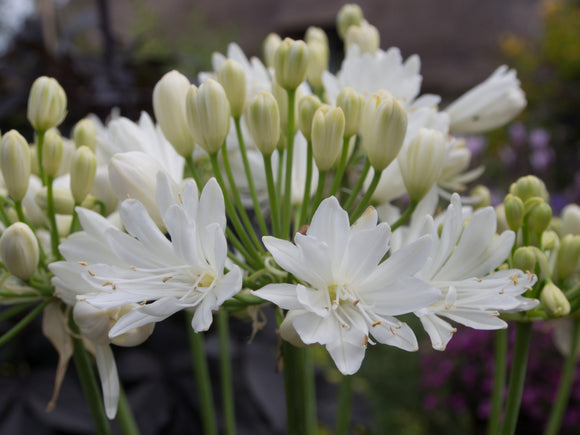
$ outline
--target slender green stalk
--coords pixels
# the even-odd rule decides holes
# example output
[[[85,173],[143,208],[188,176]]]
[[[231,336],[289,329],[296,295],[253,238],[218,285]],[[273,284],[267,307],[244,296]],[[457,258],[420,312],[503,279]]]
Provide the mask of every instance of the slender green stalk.
[[[234,119],[238,141],[240,148],[243,163],[248,182],[254,208],[260,229],[263,235],[268,234],[267,228],[258,199],[253,177],[247,156],[247,152],[241,129],[240,118],[234,118]]]
[[[371,166],[369,161],[367,159],[359,177],[349,196],[344,204],[343,208],[346,210],[350,209],[355,202],[358,195],[364,184],[366,178]]]
[[[282,199],[282,188],[283,186],[282,179],[284,171],[284,163],[285,153],[283,149],[279,149],[278,152],[279,159],[278,160],[278,165],[276,177],[276,192],[277,198],[280,198],[280,203],[282,202],[281,197]]]
[[[52,255],[55,260],[60,259],[60,254],[58,248],[60,243],[57,225],[53,191],[53,177],[48,177],[47,184],[47,213],[50,224],[50,234]]]
[[[191,173],[193,178],[197,185],[198,189],[202,189],[203,188],[201,180],[198,173],[197,172],[192,156],[191,155],[187,157],[185,157],[185,162]]]
[[[306,423],[309,433],[318,433],[316,397],[315,376],[314,365],[312,351],[310,348],[304,348],[304,355],[305,377],[305,394],[304,405],[306,409]]]
[[[229,227],[226,227],[226,236],[227,240],[231,243],[253,268],[259,268],[261,264],[260,261],[253,251],[252,252],[248,251],[242,243],[233,232]]]
[[[121,385],[116,420],[119,426],[121,434],[126,435],[139,435],[140,432],[124,390]]]
[[[33,320],[37,317],[52,300],[52,298],[48,298],[42,303],[36,307],[9,330],[0,337],[0,347],[5,344],[13,338],[19,333]]]
[[[72,234],[76,232],[81,230],[81,227],[79,218],[78,214],[75,208],[81,204],[75,204],[75,207],[73,211],[71,224],[70,227],[69,233]]]
[[[531,334],[532,322],[518,322],[516,328],[516,339],[514,348],[512,365],[510,373],[508,396],[506,401],[505,414],[501,434],[504,435],[513,435],[516,429],[521,401],[525,380],[529,347]]]
[[[271,155],[263,155],[266,178],[269,198],[270,205],[273,235],[277,237],[281,237],[280,227],[281,223],[279,213],[279,209],[278,198],[274,181],[272,169]]]
[[[283,345],[284,374],[286,401],[287,419],[287,435],[307,435],[313,434],[309,429],[307,422],[307,413],[305,399],[306,396],[304,354],[304,349],[295,347],[284,340]]]
[[[288,100],[288,114],[287,133],[286,156],[286,165],[284,189],[282,225],[282,236],[286,239],[290,234],[291,202],[292,167],[293,163],[294,133],[294,112],[296,89],[291,90],[287,90]]]
[[[191,350],[194,372],[196,380],[201,408],[201,413],[203,429],[203,433],[207,435],[217,435],[218,431],[211,384],[211,379],[205,353],[204,337],[202,333],[196,333],[191,327],[192,314],[188,314],[187,318],[188,320],[187,328]]]
[[[15,316],[29,308],[34,304],[30,303],[20,303],[15,305],[14,305],[7,308],[1,311],[0,312],[0,322],[5,321]]]
[[[319,176],[317,188],[314,199],[312,203],[312,215],[316,211],[319,205],[322,200],[324,189],[326,182],[326,178],[328,171],[319,171]]]
[[[346,161],[348,156],[348,152],[350,137],[343,137],[343,143],[341,155],[334,177],[329,194],[330,196],[335,195],[339,188],[341,183],[345,167],[346,167]]]
[[[562,421],[569,399],[571,390],[574,380],[575,371],[578,360],[578,341],[580,337],[580,319],[573,319],[570,351],[565,360],[556,398],[552,408],[546,429],[545,435],[558,435]]]
[[[402,225],[407,222],[407,221],[415,210],[418,204],[418,202],[414,201],[412,201],[407,209],[400,217],[396,222],[391,225],[391,231],[395,230]]]
[[[313,162],[313,158],[312,141],[308,139],[307,144],[306,176],[304,190],[302,205],[300,215],[298,222],[298,228],[305,224],[308,218],[308,213],[310,202],[311,185],[312,181]]]
[[[233,254],[230,252],[228,252],[227,257],[234,263],[240,267],[248,272],[253,272],[253,271],[252,267],[251,267],[243,261],[238,258]]]
[[[220,354],[220,368],[222,396],[222,402],[225,424],[225,435],[233,435],[236,433],[235,412],[232,372],[230,349],[228,311],[220,310],[217,315],[217,325],[219,338]]]
[[[379,182],[382,172],[375,171],[370,185],[363,197],[354,211],[351,216],[351,223],[355,222],[359,218],[369,205],[371,197],[375,190]]]
[[[495,332],[494,339],[494,381],[492,395],[492,405],[490,418],[488,422],[487,435],[494,435],[499,433],[501,418],[501,412],[503,408],[503,399],[506,381],[507,363],[507,348],[508,344],[507,335],[507,330],[503,329]]]
[[[0,196],[0,219],[4,225],[6,227],[10,226],[12,222],[6,211],[5,206],[7,203],[6,198]]]
[[[39,171],[39,175],[43,186],[47,186],[47,179],[43,165],[42,159],[43,157],[43,148],[45,135],[45,131],[36,130],[37,138],[37,159]]]
[[[348,435],[351,419],[352,391],[352,376],[342,376],[339,391],[339,400],[335,433],[335,435]]]

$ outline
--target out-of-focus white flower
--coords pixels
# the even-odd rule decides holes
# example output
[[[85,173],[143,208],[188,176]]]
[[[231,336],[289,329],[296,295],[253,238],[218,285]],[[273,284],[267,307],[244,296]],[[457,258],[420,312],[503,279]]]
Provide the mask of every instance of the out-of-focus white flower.
[[[380,36],[376,27],[370,24],[364,19],[361,25],[353,26],[355,25],[349,27],[346,33],[345,42],[347,52],[351,47],[355,45],[359,47],[361,53],[367,53],[374,54],[378,51],[380,44]]]
[[[429,252],[430,242],[429,237],[421,238],[413,244],[393,255],[383,263],[379,263],[388,250],[389,228],[387,224],[377,224],[377,213],[371,207],[351,228],[347,214],[340,206],[336,198],[332,197],[323,201],[315,213],[306,235],[296,234],[294,243],[271,237],[263,237],[265,245],[280,266],[301,280],[305,284],[270,284],[254,293],[290,311],[281,326],[281,331],[290,325],[305,344],[317,343],[325,345],[342,374],[353,374],[358,370],[363,360],[367,343],[372,342],[369,335],[376,341],[409,350],[417,350],[417,340],[412,330],[393,316],[420,309],[437,300],[441,293],[425,282],[411,276],[422,268]]]
[[[446,108],[445,110],[451,117],[450,131],[454,133],[482,133],[505,125],[519,114],[526,107],[526,99],[515,70],[511,70],[503,64],[490,77],[464,94]]]

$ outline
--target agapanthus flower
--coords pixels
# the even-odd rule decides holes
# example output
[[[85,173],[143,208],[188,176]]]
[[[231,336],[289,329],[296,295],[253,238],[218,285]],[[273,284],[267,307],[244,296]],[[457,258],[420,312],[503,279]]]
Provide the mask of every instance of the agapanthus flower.
[[[352,227],[346,212],[340,206],[336,198],[332,197],[323,201],[315,213],[306,234],[296,233],[294,243],[268,236],[263,238],[264,244],[279,265],[299,279],[299,284],[270,284],[254,293],[259,296],[276,304],[288,312],[281,326],[281,330],[292,328],[304,344],[324,344],[342,374],[353,374],[358,370],[363,360],[367,344],[375,341],[412,351],[417,349],[417,340],[411,328],[394,317],[420,309],[440,299],[440,292],[427,283],[412,276],[423,267],[430,250],[430,236],[423,237],[381,262],[389,248],[390,227],[385,223],[377,224],[377,212],[370,207]]]

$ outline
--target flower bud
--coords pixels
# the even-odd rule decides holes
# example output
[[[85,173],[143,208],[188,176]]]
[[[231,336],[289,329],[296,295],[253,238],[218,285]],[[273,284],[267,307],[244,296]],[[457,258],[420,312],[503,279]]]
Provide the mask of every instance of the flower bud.
[[[275,33],[270,33],[264,41],[263,46],[263,53],[266,66],[270,68],[274,68],[274,64],[275,54],[282,41],[279,35]]]
[[[217,153],[222,146],[228,133],[230,125],[230,111],[228,99],[222,86],[217,82],[211,79],[209,79],[198,88],[193,85],[191,85],[187,94],[186,105],[186,111],[189,128],[196,142],[210,154]]]
[[[339,11],[337,15],[337,30],[340,38],[344,40],[346,36],[348,28],[354,25],[359,26],[363,21],[363,13],[361,8],[356,4],[345,4]]]
[[[278,84],[283,88],[287,90],[294,90],[304,81],[309,57],[308,48],[305,42],[300,40],[296,41],[289,38],[285,38],[276,51],[274,61],[275,77]]]
[[[275,98],[277,102],[280,113],[280,127],[283,132],[287,131],[288,117],[288,96],[286,91],[274,80],[272,82],[272,93]],[[302,100],[304,94],[303,87],[299,87],[296,92],[294,108],[294,120],[298,119],[298,104],[295,103]],[[296,133],[298,129],[298,122],[294,122],[294,133]],[[284,134],[281,136],[285,136]]]
[[[164,75],[155,86],[153,93],[153,107],[156,119],[164,135],[178,153],[183,157],[190,157],[194,148],[194,142],[188,124],[186,113],[186,95],[190,86],[189,80],[182,74],[175,70]]]
[[[275,150],[280,137],[280,115],[277,102],[273,95],[264,91],[255,96],[249,104],[246,116],[246,123],[253,139],[259,150],[266,156],[271,155]]]
[[[362,115],[365,103],[364,97],[356,92],[355,90],[349,87],[344,87],[337,97],[336,105],[343,110],[345,118],[345,137],[350,137],[356,134],[360,128],[362,120]]]
[[[532,231],[537,234],[541,233],[547,229],[550,223],[552,216],[552,210],[548,203],[542,202],[533,207],[529,214],[528,222]]]
[[[561,230],[563,235],[570,234],[580,235],[580,207],[576,204],[570,204],[563,208],[561,215],[562,221],[562,225]]]
[[[84,118],[77,122],[74,127],[72,133],[72,137],[76,147],[84,146],[88,146],[94,153],[97,145],[97,132],[95,123],[89,118]]]
[[[307,44],[308,50],[308,62],[306,76],[311,85],[316,88],[323,88],[322,77],[323,72],[328,69],[329,55],[328,46],[316,41]]]
[[[505,207],[503,203],[500,204],[499,204],[495,207],[495,211],[497,222],[497,233],[500,234],[505,231],[509,229],[505,213]]]
[[[411,201],[420,201],[429,191],[436,182],[441,172],[446,156],[446,140],[442,133],[436,130],[421,128],[418,134],[398,156],[398,160],[403,180]]]
[[[66,116],[67,97],[63,89],[57,81],[53,78],[43,76],[36,79],[33,84],[29,95],[27,111],[27,118],[35,130],[42,132],[46,131],[61,124]]]
[[[61,137],[57,131],[53,129],[46,131],[42,152],[43,153],[42,162],[45,174],[49,177],[55,177],[60,169],[63,153],[63,142]]]
[[[108,336],[109,331],[116,321],[112,313],[116,309],[106,310],[99,309],[91,305],[88,302],[80,301],[75,304],[73,311],[73,318],[83,336],[95,343],[100,344],[107,344],[111,341]]]
[[[559,245],[559,238],[556,232],[551,230],[547,230],[542,233],[541,241],[541,245],[544,249],[548,251],[553,250]]]
[[[366,53],[374,54],[378,51],[380,44],[380,38],[379,33],[376,27],[365,22],[363,24],[358,26],[350,26],[347,31],[345,39],[346,50],[348,51],[352,46],[357,45],[359,48],[361,54]]]
[[[382,171],[396,158],[400,151],[404,140],[407,128],[407,114],[404,108],[400,102],[385,92],[381,92],[373,95],[369,98],[364,107],[360,132],[362,139],[362,143],[371,164],[376,171]]]
[[[315,162],[320,171],[325,171],[331,168],[339,156],[342,146],[345,123],[344,115],[341,108],[332,108],[331,106],[323,105],[314,114],[312,125],[312,149]]]
[[[59,187],[53,187],[53,199],[54,209],[56,214],[67,215],[72,214],[75,206],[75,202],[70,189]],[[37,192],[34,199],[37,206],[44,210],[48,210],[48,198],[47,187],[44,187]]]
[[[313,26],[309,26],[306,32],[304,40],[308,44],[315,42],[319,42],[328,47],[328,38],[326,34],[323,29]]]
[[[543,288],[540,295],[540,300],[547,314],[551,317],[560,317],[565,316],[570,313],[570,304],[564,293],[556,285],[549,281]]]
[[[29,146],[25,138],[15,130],[10,130],[2,136],[0,143],[0,167],[9,196],[15,201],[21,201],[24,197],[28,188],[29,180],[31,172],[31,159]]]
[[[145,340],[151,336],[155,327],[155,323],[149,323],[131,330],[123,334],[116,336],[111,339],[111,343],[112,343],[118,346],[127,347],[133,347],[142,344]],[[138,306],[137,304],[129,304],[120,307],[116,317],[117,320]]]
[[[97,163],[93,151],[87,146],[81,146],[74,153],[71,165],[70,180],[70,188],[76,204],[81,204],[88,194],[92,186],[96,172]]]
[[[519,197],[525,202],[528,199],[532,197],[538,197],[543,198],[547,203],[549,200],[549,196],[546,187],[542,180],[537,177],[532,175],[521,177],[514,183],[510,187],[510,193]]]
[[[24,223],[18,222],[9,226],[2,234],[0,238],[0,253],[5,266],[10,273],[19,278],[26,281],[31,278],[37,268],[39,259],[39,252],[38,243],[36,237],[30,228]]]
[[[573,274],[578,268],[578,262],[580,258],[580,236],[568,234],[569,235],[564,236],[561,242],[557,257],[557,262],[556,266],[559,279],[564,280]]]
[[[217,72],[218,81],[223,87],[229,102],[232,117],[239,118],[243,111],[245,103],[246,93],[246,77],[245,72],[241,64],[231,59],[228,59],[221,64]]]
[[[482,185],[476,185],[471,191],[469,196],[475,199],[477,202],[474,203],[474,208],[478,209],[486,207],[491,205],[491,195],[490,191],[486,186]]]
[[[524,214],[524,204],[520,197],[514,195],[510,193],[505,197],[504,202],[504,208],[505,212],[506,220],[510,229],[517,232],[521,228],[523,224]]]
[[[314,114],[317,110],[322,104],[317,96],[313,95],[309,95],[300,99],[298,103],[298,125],[302,133],[307,140],[311,140],[312,123]]]
[[[536,255],[533,248],[529,247],[520,247],[514,252],[513,259],[513,267],[525,271],[533,272],[535,270],[536,262]]]

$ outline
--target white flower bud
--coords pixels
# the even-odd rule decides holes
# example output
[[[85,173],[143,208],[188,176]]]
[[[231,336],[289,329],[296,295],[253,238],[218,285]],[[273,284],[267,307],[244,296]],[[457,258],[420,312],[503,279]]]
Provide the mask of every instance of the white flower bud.
[[[348,51],[352,46],[357,45],[360,50],[360,54],[367,53],[374,54],[378,51],[380,44],[380,38],[379,33],[376,27],[364,21],[360,26],[350,26],[347,31],[345,39],[346,50]]]
[[[53,187],[53,202],[56,215],[57,214],[64,215],[68,215],[73,213],[75,205],[74,199],[70,190],[62,187]],[[47,187],[42,187],[36,194],[34,199],[37,206],[46,211],[48,208],[48,198]]]
[[[348,28],[354,25],[356,26],[360,25],[363,21],[363,13],[360,7],[356,4],[345,4],[339,11],[337,15],[337,30],[340,37],[344,40],[347,33]]]
[[[10,130],[2,136],[0,143],[0,166],[8,194],[15,201],[21,201],[24,197],[28,188],[29,180],[31,172],[31,159],[29,146],[25,138],[15,130]]]
[[[218,81],[223,87],[229,103],[232,117],[239,118],[243,111],[245,103],[246,93],[246,77],[245,72],[241,64],[231,59],[228,59],[221,64],[217,72]]]
[[[278,48],[282,41],[279,35],[275,33],[270,33],[264,41],[263,46],[263,53],[266,66],[270,68],[274,68],[274,62],[275,54]]]
[[[194,148],[194,141],[188,126],[186,111],[186,95],[190,86],[189,80],[182,74],[174,70],[165,74],[157,83],[153,92],[153,106],[156,119],[164,135],[180,156],[186,157],[191,156]]]
[[[95,123],[89,118],[84,118],[77,122],[74,127],[72,133],[72,137],[75,144],[77,148],[84,145],[89,147],[93,152],[96,150],[97,140],[97,132]]]
[[[548,282],[543,288],[540,295],[540,300],[547,314],[551,317],[562,317],[569,314],[571,307],[568,300],[560,288],[551,282]]]
[[[151,323],[135,328],[123,334],[116,336],[111,339],[111,343],[112,343],[118,346],[127,347],[133,347],[141,344],[152,334],[155,327],[155,323]],[[117,320],[138,306],[137,304],[129,304],[120,307],[117,314],[116,319]]]
[[[318,41],[307,43],[308,51],[308,62],[306,76],[311,85],[317,88],[323,88],[322,77],[323,72],[328,69],[329,55],[329,51],[328,46]]]
[[[81,146],[74,153],[71,165],[70,180],[70,188],[76,204],[81,204],[88,194],[92,186],[95,177],[97,164],[95,156],[92,150],[87,146]]]
[[[345,118],[345,137],[350,137],[356,134],[359,130],[361,125],[363,109],[365,104],[365,100],[363,96],[359,94],[353,89],[349,87],[345,87],[339,94],[337,98],[336,105],[343,110]]]
[[[53,78],[43,76],[36,79],[33,84],[29,95],[27,111],[27,118],[35,130],[43,132],[53,127],[59,126],[66,116],[67,112],[67,98],[63,89],[57,81]]]
[[[216,81],[209,79],[198,88],[193,85],[191,85],[187,94],[186,105],[186,111],[189,128],[196,142],[210,154],[216,153],[222,146],[229,130],[230,122],[230,112],[229,103],[225,92],[222,86]]]
[[[580,235],[580,207],[576,204],[568,204],[562,211],[561,216],[562,222],[562,226],[561,230],[563,235],[572,234],[576,235]]]
[[[317,96],[313,95],[308,95],[300,99],[298,103],[298,110],[297,123],[300,129],[304,136],[307,140],[311,140],[312,123],[314,114],[317,110],[322,104]]]
[[[116,321],[110,310],[105,310],[99,309],[91,305],[88,302],[80,301],[75,304],[73,311],[73,318],[83,336],[97,344],[107,344],[111,341],[108,336],[109,331]]]
[[[289,38],[285,38],[276,51],[274,61],[275,76],[278,84],[283,88],[287,90],[294,90],[304,81],[308,64],[309,55],[307,46],[305,42],[300,40],[296,41]]]
[[[412,201],[420,201],[429,191],[436,182],[441,172],[446,156],[446,141],[444,135],[437,130],[421,128],[418,133],[404,150],[401,151],[398,156],[398,161],[405,186]]]
[[[36,237],[30,228],[24,223],[18,222],[9,226],[2,234],[0,241],[0,253],[5,266],[11,274],[23,280],[29,280],[37,269],[39,258],[39,252],[38,243]]]
[[[52,129],[46,132],[42,151],[42,163],[45,174],[49,177],[55,177],[60,169],[63,153],[63,142],[59,133],[56,130]]]
[[[320,171],[326,171],[332,167],[340,154],[342,147],[345,124],[344,114],[341,108],[324,105],[317,110],[314,116],[312,124],[312,147],[314,160],[317,166]]]
[[[362,122],[360,131],[362,139],[362,144],[367,154],[369,160],[374,169],[378,171],[382,171],[396,158],[400,151],[404,140],[407,128],[407,114],[404,108],[400,102],[385,92],[373,94],[366,103],[363,112]]]
[[[249,104],[246,116],[246,124],[255,143],[261,153],[267,156],[272,154],[276,148],[280,135],[280,115],[277,102],[273,95],[264,91],[258,94]]]
[[[561,243],[558,251],[556,269],[560,280],[564,280],[570,277],[573,273],[578,271],[580,255],[580,235],[576,235],[568,234],[561,239]]]
[[[329,43],[328,42],[328,38],[326,34],[323,29],[313,26],[309,26],[306,32],[304,40],[308,44],[315,42],[321,43],[328,48]]]

